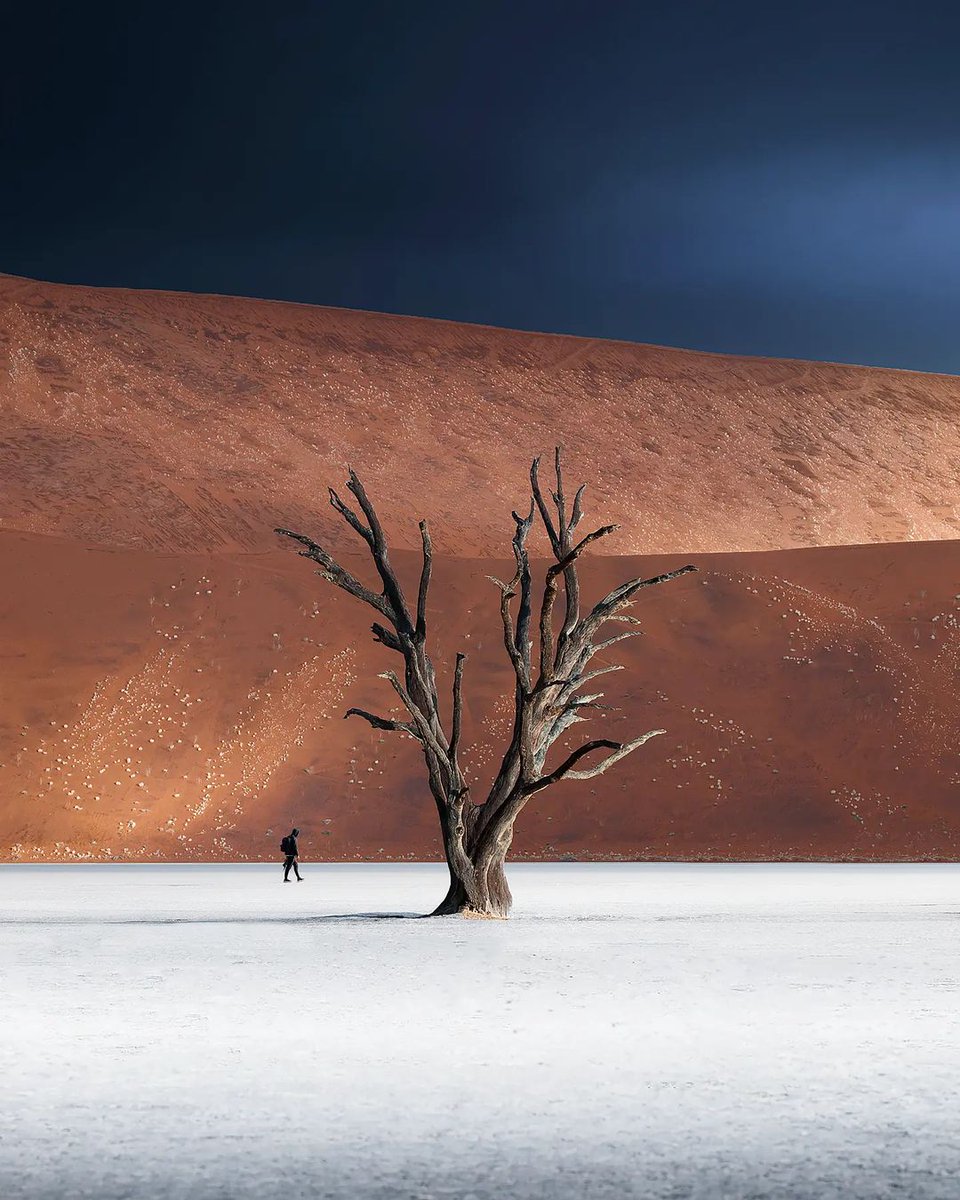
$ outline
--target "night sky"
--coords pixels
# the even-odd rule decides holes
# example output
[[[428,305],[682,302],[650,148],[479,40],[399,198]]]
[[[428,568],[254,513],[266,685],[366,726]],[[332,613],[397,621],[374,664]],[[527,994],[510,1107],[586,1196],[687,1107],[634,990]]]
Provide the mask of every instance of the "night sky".
[[[743,353],[814,358],[960,372],[960,4],[855,2],[577,3],[297,3],[284,0],[142,4],[93,2],[2,6],[0,271],[68,282],[252,295]]]

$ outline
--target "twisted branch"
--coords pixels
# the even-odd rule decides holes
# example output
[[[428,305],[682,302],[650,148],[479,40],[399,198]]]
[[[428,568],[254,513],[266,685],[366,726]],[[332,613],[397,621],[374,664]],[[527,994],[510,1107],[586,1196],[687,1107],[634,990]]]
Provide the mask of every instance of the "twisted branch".
[[[362,718],[375,728],[387,731],[406,733],[422,742],[423,740],[413,725],[409,723],[381,717],[359,708],[350,708],[344,715],[344,719],[354,716],[358,716]]]
[[[627,743],[621,743],[603,739],[594,740],[582,746],[575,751],[558,767],[548,775],[527,785],[525,789],[527,794],[532,794],[564,779],[586,780],[602,774],[613,765],[643,745],[654,737],[664,734],[666,730],[652,730]],[[583,770],[573,770],[574,766],[582,758],[596,750],[605,748],[610,749],[614,752],[593,767]]]

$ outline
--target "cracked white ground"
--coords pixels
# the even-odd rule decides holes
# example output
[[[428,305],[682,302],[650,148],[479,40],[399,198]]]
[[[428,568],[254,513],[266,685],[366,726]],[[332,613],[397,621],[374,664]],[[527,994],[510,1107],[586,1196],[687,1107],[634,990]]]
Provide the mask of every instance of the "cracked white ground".
[[[282,885],[279,866],[96,866],[0,867],[0,1193],[8,1200],[57,1198],[438,1197],[908,1197],[913,1200],[958,1195],[960,868],[952,865],[513,865],[514,914],[510,921],[375,920],[343,914],[428,911],[446,889],[441,866],[305,865],[303,884]]]

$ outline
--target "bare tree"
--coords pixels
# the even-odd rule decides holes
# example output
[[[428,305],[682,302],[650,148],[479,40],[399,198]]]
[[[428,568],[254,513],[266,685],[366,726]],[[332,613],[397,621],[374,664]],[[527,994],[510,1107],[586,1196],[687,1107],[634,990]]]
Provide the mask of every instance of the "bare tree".
[[[383,588],[379,593],[369,588],[308,537],[284,528],[275,531],[301,544],[300,555],[320,564],[319,575],[373,608],[381,618],[372,624],[373,638],[403,658],[403,679],[393,670],[383,674],[399,698],[406,716],[400,720],[352,708],[345,715],[363,718],[374,728],[408,735],[420,744],[440,822],[450,881],[448,892],[433,915],[464,913],[506,917],[512,900],[503,868],[517,818],[532,796],[563,780],[586,780],[600,775],[664,730],[651,730],[625,743],[603,738],[584,742],[550,770],[546,762],[551,747],[569,728],[602,708],[603,692],[584,693],[582,689],[600,677],[623,668],[619,664],[590,668],[593,659],[619,642],[640,635],[636,627],[610,633],[610,622],[639,623],[625,611],[640,591],[696,570],[690,565],[650,578],[635,578],[623,583],[586,611],[582,611],[577,562],[586,549],[617,529],[607,525],[574,540],[582,519],[583,485],[568,507],[563,488],[560,448],[555,455],[556,488],[548,505],[539,478],[539,458],[533,461],[530,474],[532,496],[528,515],[513,513],[515,573],[510,581],[493,580],[499,589],[504,645],[515,675],[513,731],[488,797],[480,804],[473,803],[461,760],[464,654],[457,653],[453,677],[449,735],[442,720],[434,666],[427,648],[427,604],[433,554],[427,522],[421,520],[422,563],[415,611],[409,606],[390,560],[381,521],[359,478],[351,469],[347,486],[359,505],[358,515],[330,488],[330,503],[369,548]],[[538,614],[534,614],[532,577],[527,548],[528,535],[539,514],[555,560],[547,569]],[[563,615],[555,616],[556,601],[563,591]]]

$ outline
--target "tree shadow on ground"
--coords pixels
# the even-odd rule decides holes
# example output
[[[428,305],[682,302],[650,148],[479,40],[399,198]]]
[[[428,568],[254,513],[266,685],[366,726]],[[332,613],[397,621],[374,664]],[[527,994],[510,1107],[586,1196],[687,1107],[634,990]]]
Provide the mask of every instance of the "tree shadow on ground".
[[[422,919],[428,914],[409,912],[358,912],[354,913],[320,914],[289,916],[270,915],[266,916],[183,917],[157,918],[110,923],[150,924],[155,925],[178,924],[303,924],[311,925],[316,924],[398,920],[415,920]]]
[[[85,925],[112,926],[230,925],[266,924],[289,925],[314,925],[318,924],[397,920],[417,920],[426,918],[431,914],[407,912],[363,912],[359,913],[321,914],[298,916],[191,916],[187,915],[149,918],[101,918],[95,915],[87,919],[70,918],[62,919],[29,918],[21,919],[0,919],[0,925],[21,925],[74,926]]]

